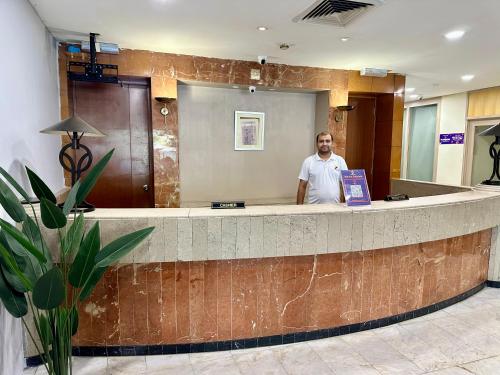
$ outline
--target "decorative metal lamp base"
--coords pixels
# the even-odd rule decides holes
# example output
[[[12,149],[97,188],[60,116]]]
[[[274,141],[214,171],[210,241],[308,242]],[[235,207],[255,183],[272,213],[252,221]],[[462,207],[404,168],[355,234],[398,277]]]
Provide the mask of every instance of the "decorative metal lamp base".
[[[490,156],[493,160],[493,170],[491,175],[489,179],[482,182],[482,184],[487,185],[493,185],[500,186],[500,171],[499,173],[500,165],[500,150],[496,150],[495,146],[500,144],[500,136],[496,135],[494,143],[493,141],[490,147],[489,152]],[[496,176],[497,180],[493,180]]]
[[[494,180],[495,181],[491,180],[486,180],[482,182],[482,184],[487,185],[491,185],[500,186],[500,181]]]

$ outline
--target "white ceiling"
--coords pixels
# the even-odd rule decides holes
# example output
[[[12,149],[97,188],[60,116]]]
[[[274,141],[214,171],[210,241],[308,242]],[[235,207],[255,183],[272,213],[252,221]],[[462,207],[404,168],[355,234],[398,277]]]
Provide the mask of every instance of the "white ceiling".
[[[119,47],[183,54],[247,60],[256,60],[258,55],[272,56],[270,62],[297,65],[357,70],[363,67],[384,68],[407,75],[407,87],[416,87],[415,93],[429,97],[500,85],[500,29],[498,20],[500,16],[500,0],[385,0],[384,5],[374,8],[344,28],[315,24],[295,23],[291,20],[316,0],[72,0],[30,0],[44,22],[53,32],[57,38],[89,38],[81,36],[90,32],[101,33],[100,41],[119,43]],[[462,40],[451,43],[443,37],[443,33],[460,27],[467,31]],[[295,45],[287,51],[281,51],[278,46],[281,41]],[[475,79],[464,84],[460,77],[465,74],[475,74]],[[262,32],[255,29],[261,25],[269,27],[268,31]],[[341,42],[340,37],[349,36],[349,42]]]

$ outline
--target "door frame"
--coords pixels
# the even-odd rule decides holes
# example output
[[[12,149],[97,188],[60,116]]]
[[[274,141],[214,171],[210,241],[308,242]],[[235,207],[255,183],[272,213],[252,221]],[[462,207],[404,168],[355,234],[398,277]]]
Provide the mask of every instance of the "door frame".
[[[404,107],[406,111],[405,112],[403,124],[403,142],[401,164],[401,178],[406,179],[407,177],[407,169],[409,146],[409,142],[411,110],[412,108],[436,105],[436,120],[435,133],[434,148],[433,173],[431,182],[435,182],[437,173],[438,157],[439,146],[440,130],[441,99],[442,98],[431,98],[429,99],[421,100],[414,102],[405,103]]]
[[[474,149],[474,138],[475,128],[479,126],[492,126],[500,122],[500,116],[493,116],[495,117],[474,118],[468,119],[466,127],[465,140],[464,138],[465,151],[463,167],[462,178],[462,185],[471,186],[472,170],[472,165]]]

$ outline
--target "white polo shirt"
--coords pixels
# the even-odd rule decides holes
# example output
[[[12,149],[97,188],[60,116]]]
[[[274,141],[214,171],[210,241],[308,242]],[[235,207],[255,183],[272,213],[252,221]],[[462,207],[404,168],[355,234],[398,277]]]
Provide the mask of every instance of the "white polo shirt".
[[[329,203],[336,203],[340,202],[340,184],[341,170],[348,170],[345,160],[332,152],[330,158],[326,160],[321,159],[317,153],[306,158],[303,164],[298,178],[309,182],[309,187],[308,200],[310,204]]]

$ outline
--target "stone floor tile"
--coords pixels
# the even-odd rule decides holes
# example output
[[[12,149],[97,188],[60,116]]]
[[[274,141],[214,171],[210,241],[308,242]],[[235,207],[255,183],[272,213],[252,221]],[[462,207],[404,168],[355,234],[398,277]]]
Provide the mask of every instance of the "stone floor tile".
[[[498,357],[494,357],[473,362],[462,365],[460,366],[476,375],[496,375],[500,374],[500,357],[496,356]]]
[[[222,374],[233,375],[240,375],[241,373],[230,351],[225,352],[201,353],[190,354],[191,365],[196,375],[217,375]]]
[[[279,357],[276,352],[267,348],[260,348],[257,350],[248,351],[244,350],[233,351],[232,354],[235,361],[242,375],[254,375],[258,374],[267,375],[286,375],[287,373],[279,360]]]
[[[278,358],[285,370],[287,374],[292,375],[312,374],[316,375],[335,374],[324,361],[320,357],[316,352],[305,343],[296,344],[287,348],[274,350]]]
[[[472,374],[468,371],[462,368],[458,367],[450,367],[452,368],[448,368],[435,371],[426,373],[425,375],[470,375]]]
[[[107,374],[110,375],[133,374],[133,375],[146,374],[147,372],[146,361],[144,356],[124,356],[122,357],[108,357],[108,365]]]
[[[380,337],[397,351],[414,363],[421,369],[427,372],[432,371],[450,366],[450,359],[445,356],[441,351],[433,347],[429,347],[428,344],[412,333],[411,330],[406,329],[399,325],[392,325],[376,332],[376,335]]]
[[[108,362],[108,357],[72,357],[73,365],[73,375],[86,375],[105,374],[107,370]]]

